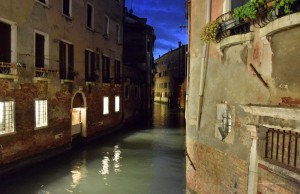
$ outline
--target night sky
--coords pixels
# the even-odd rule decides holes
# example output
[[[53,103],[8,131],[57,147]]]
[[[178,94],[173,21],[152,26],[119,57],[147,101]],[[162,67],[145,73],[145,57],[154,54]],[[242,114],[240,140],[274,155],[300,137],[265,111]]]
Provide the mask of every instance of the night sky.
[[[154,56],[155,60],[160,55],[164,54],[172,49],[176,49],[178,47],[178,43],[180,40],[183,44],[187,44],[187,28],[180,28],[180,26],[186,26],[187,22],[185,18],[185,0],[126,0],[126,6],[128,10],[133,9],[133,14],[139,17],[146,18],[148,19],[147,24],[148,24],[154,27],[156,36],[157,38],[155,42]]]

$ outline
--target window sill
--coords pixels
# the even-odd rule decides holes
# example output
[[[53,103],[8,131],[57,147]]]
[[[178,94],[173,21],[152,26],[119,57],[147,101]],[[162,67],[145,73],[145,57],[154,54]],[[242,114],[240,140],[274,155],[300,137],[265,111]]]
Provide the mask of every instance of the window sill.
[[[18,75],[8,74],[0,74],[0,79],[12,79],[15,81],[13,82],[18,82],[19,76]]]
[[[103,36],[105,39],[109,39],[110,35],[108,34],[103,34]]]
[[[95,32],[95,29],[92,27],[90,27],[86,26],[87,30],[93,32]]]
[[[86,81],[85,83],[88,87],[88,85],[93,85],[91,86],[95,85],[95,82],[90,82]]]
[[[39,130],[43,129],[48,128],[48,125],[44,126],[38,127],[35,126],[35,130]]]
[[[73,83],[75,81],[73,80],[69,80],[65,79],[67,80],[63,79],[61,80],[61,84],[68,83]]]
[[[73,17],[65,14],[63,13],[60,14],[69,21],[73,21]]]
[[[35,0],[36,2],[44,7],[49,9],[50,8],[48,3],[44,3],[37,0]]]
[[[297,173],[284,168],[279,166],[275,165],[263,160],[259,160],[258,163],[258,167],[269,171],[282,177],[286,179],[292,180],[296,182],[300,182],[300,175]]]
[[[50,83],[52,81],[48,78],[36,77],[34,77],[33,80],[34,83],[41,82],[46,82]]]
[[[3,137],[12,135],[16,134],[15,130],[14,132],[0,132],[0,138]]]

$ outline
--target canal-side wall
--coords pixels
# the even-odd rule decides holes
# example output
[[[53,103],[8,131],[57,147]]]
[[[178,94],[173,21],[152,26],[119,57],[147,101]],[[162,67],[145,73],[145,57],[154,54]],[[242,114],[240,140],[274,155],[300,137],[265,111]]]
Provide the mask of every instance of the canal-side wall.
[[[72,110],[74,106],[73,99],[76,94],[80,93],[82,102],[81,106],[86,112],[86,117],[82,121],[82,131],[76,136],[82,139],[87,139],[113,130],[122,123],[123,115],[123,84],[115,79],[117,74],[122,78],[123,66],[123,49],[122,45],[124,1],[113,1],[106,0],[88,3],[94,8],[93,29],[89,29],[86,25],[86,13],[88,1],[72,1],[72,13],[71,17],[62,14],[62,2],[45,0],[46,4],[36,1],[25,0],[21,3],[17,1],[8,1],[0,0],[0,22],[11,26],[11,54],[10,61],[4,61],[13,65],[12,69],[16,69],[16,74],[3,74],[1,66],[0,85],[0,101],[13,101],[13,117],[14,131],[0,135],[0,172],[7,172],[23,163],[29,163],[37,158],[47,158],[47,153],[57,153],[70,148],[73,140],[72,134]],[[74,79],[68,80],[60,78],[60,44],[61,40],[74,46],[74,67],[73,71]],[[37,77],[35,71],[35,33],[39,33],[45,36],[45,69],[48,73],[46,77]],[[35,127],[35,100],[47,100],[47,108],[48,124],[40,128]],[[96,77],[95,81],[90,82],[85,79],[86,72],[85,65],[85,49],[99,56],[99,60],[95,58]],[[109,83],[103,83],[103,56],[110,57]],[[104,16],[109,18],[110,27],[109,32],[110,36],[104,36]],[[103,97],[109,97],[109,114],[103,114]],[[120,97],[119,111],[115,110],[115,96]],[[116,25],[120,25],[120,40],[117,41]],[[115,61],[120,61],[119,73],[115,65]]]
[[[211,2],[211,21],[222,15],[223,5],[227,1],[217,0],[200,2],[193,0],[190,3],[189,24],[189,55],[188,100],[186,109],[187,151],[187,181],[188,193],[281,193],[297,193],[300,187],[299,166],[288,165],[288,160],[298,163],[299,157],[295,159],[299,152],[299,146],[292,135],[289,142],[286,134],[286,139],[280,139],[282,135],[276,136],[272,141],[266,131],[275,129],[285,133],[295,134],[299,133],[299,82],[297,74],[299,67],[297,60],[299,53],[299,45],[294,42],[299,39],[299,12],[278,19],[261,28],[250,27],[250,32],[240,35],[230,36],[217,43],[210,43],[206,48],[199,35],[202,28],[206,24],[208,2]],[[280,148],[277,152],[280,159],[274,162],[276,155],[275,150],[272,157],[266,152],[277,141]],[[287,160],[287,153],[292,156]],[[287,141],[291,145],[288,152],[288,145]],[[280,157],[284,158],[282,163]]]

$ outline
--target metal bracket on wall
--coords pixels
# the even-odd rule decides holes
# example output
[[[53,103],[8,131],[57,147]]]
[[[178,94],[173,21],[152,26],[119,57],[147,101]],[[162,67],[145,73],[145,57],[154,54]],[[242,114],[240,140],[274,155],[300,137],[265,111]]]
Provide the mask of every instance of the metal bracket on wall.
[[[266,88],[269,88],[268,83],[262,78],[261,74],[257,71],[253,65],[254,64],[250,64],[251,69],[253,70],[256,75]]]
[[[195,171],[196,171],[195,165],[194,164],[189,155],[187,151],[185,151],[185,153],[189,161],[191,166],[192,166]]]

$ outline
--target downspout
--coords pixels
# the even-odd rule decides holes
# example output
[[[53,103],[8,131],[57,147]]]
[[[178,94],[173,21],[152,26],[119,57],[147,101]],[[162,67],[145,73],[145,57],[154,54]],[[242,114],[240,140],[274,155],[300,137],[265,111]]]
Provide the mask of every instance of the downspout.
[[[202,116],[203,101],[204,95],[204,90],[206,77],[207,71],[208,57],[208,53],[209,45],[206,43],[205,43],[202,50],[202,55],[200,71],[200,75],[199,94],[199,98],[198,117],[198,124],[197,128],[199,131],[200,127],[200,124]],[[207,0],[207,11],[206,20],[206,24],[210,22],[211,18],[211,8],[212,0]]]

